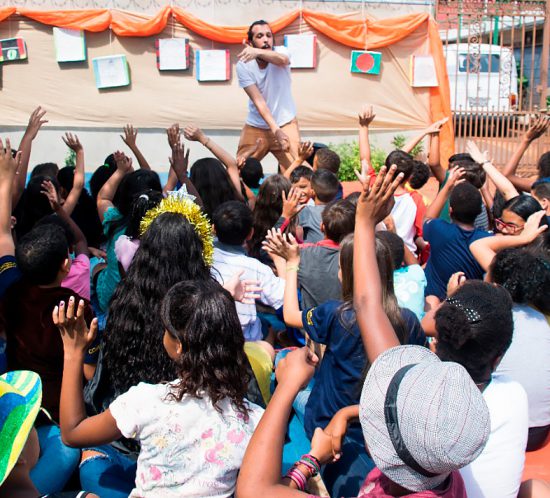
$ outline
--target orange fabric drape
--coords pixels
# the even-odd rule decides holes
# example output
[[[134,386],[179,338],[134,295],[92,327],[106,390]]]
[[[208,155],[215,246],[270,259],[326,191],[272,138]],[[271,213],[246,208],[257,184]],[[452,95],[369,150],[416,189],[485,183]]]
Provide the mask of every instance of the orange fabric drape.
[[[302,10],[301,16],[312,28],[335,41],[352,48],[363,48],[376,49],[389,46],[405,38],[426,23],[429,49],[434,60],[439,87],[430,88],[430,108],[432,120],[437,120],[446,117],[452,118],[450,106],[450,91],[442,45],[435,20],[426,13],[414,14],[379,20],[368,18],[366,20],[348,19],[341,16],[306,10]],[[220,43],[233,44],[241,43],[246,36],[248,26],[220,26],[208,23],[190,14],[181,8],[166,6],[153,17],[126,12],[106,9],[42,11],[21,8],[16,9],[19,14],[41,23],[54,26],[98,32],[111,27],[117,36],[151,36],[160,33],[167,25],[169,14],[188,29],[206,38]],[[445,163],[454,150],[454,142],[452,120],[441,129],[440,137],[442,162]],[[297,10],[288,13],[269,23],[274,32],[281,31],[297,19],[300,14]],[[15,7],[0,8],[0,22],[16,12]]]
[[[0,8],[0,21],[2,21],[6,19],[12,15],[16,12],[16,8],[14,7],[3,7],[5,8]]]
[[[107,9],[73,10],[41,11],[22,8],[18,8],[17,11],[22,16],[27,17],[43,24],[59,27],[66,28],[84,30],[92,32],[100,32],[108,29],[111,23],[111,12]]]
[[[163,31],[166,26],[171,10],[171,6],[167,6],[162,9],[152,18],[138,14],[115,10],[112,11],[112,22],[111,26],[114,32],[118,36],[150,36],[158,34]]]
[[[234,44],[241,43],[247,36],[248,26],[235,26],[231,27],[214,25],[201,20],[178,7],[172,7],[172,14],[177,21],[190,30],[208,39],[218,42],[230,44]],[[299,11],[293,11],[270,23],[273,32],[277,32],[283,29],[292,23],[299,15]]]
[[[302,18],[312,27],[332,39],[347,46],[360,49],[366,46],[370,49],[382,48],[395,43],[406,37],[428,20],[429,15],[424,13],[379,20],[367,19],[366,21],[345,19],[338,16],[319,12],[314,12],[305,10]]]

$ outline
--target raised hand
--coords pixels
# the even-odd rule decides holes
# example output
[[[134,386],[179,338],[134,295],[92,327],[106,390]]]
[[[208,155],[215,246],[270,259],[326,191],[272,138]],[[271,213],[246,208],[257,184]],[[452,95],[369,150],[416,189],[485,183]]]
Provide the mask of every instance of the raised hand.
[[[79,301],[78,306],[75,313],[75,299],[72,295],[67,306],[63,300],[54,309],[52,315],[53,322],[58,328],[60,332],[64,347],[65,354],[76,353],[84,353],[88,347],[93,341],[97,333],[97,320],[95,317],[88,330],[84,317],[85,304],[83,300]]]
[[[5,139],[5,149],[1,139],[0,138],[0,180],[7,178],[12,181],[17,171],[21,156],[21,152],[17,152],[15,159],[12,155],[11,143],[9,139]]]
[[[243,49],[237,56],[238,60],[245,63],[256,59],[259,54],[258,49],[254,48],[248,44],[247,40],[243,40]]]
[[[121,138],[128,147],[132,149],[136,147],[136,142],[138,130],[134,128],[132,124],[128,124],[123,127],[123,131],[124,135],[120,135]]]
[[[473,160],[478,164],[482,164],[486,162],[490,162],[489,153],[488,151],[481,152],[478,146],[472,141],[468,139],[466,146],[466,152],[469,153]]]
[[[368,127],[372,121],[373,121],[376,116],[374,112],[373,107],[372,105],[365,105],[361,110],[359,114],[358,113],[359,125],[362,127]]]
[[[397,167],[393,164],[388,172],[384,165],[380,170],[376,180],[373,185],[363,184],[363,190],[358,201],[356,213],[356,223],[368,223],[374,226],[389,215],[394,204],[394,196],[395,191],[401,182],[403,177],[403,172],[395,176]]]
[[[192,141],[197,141],[206,146],[207,138],[204,132],[200,128],[193,124],[192,124],[185,127],[183,131],[184,136],[187,140]]]
[[[189,149],[185,152],[183,144],[179,143],[172,148],[172,156],[173,157],[169,158],[170,164],[176,173],[178,179],[186,177],[187,175],[189,160]]]
[[[455,293],[458,289],[460,287],[465,283],[467,279],[464,272],[460,271],[451,275],[447,285],[447,296],[450,296]]]
[[[450,118],[446,117],[433,123],[430,126],[426,128],[426,134],[436,134],[440,132],[443,125],[448,122],[449,119]]]
[[[446,188],[451,189],[457,185],[465,181],[464,176],[466,172],[464,168],[459,167],[455,167],[451,169],[450,168],[447,182],[445,185]]]
[[[286,219],[290,219],[297,215],[306,205],[300,205],[299,203],[301,196],[301,191],[295,187],[291,187],[287,198],[287,195],[283,189],[282,195],[283,205],[281,216]]]
[[[117,169],[125,174],[133,171],[132,166],[132,162],[131,158],[127,157],[122,151],[117,151],[114,153],[114,157]]]
[[[313,153],[314,151],[313,143],[310,141],[305,141],[300,143],[299,150],[299,156],[302,161],[302,162],[309,158]]]
[[[300,249],[296,240],[292,234],[284,234],[278,229],[273,228],[267,231],[266,238],[262,245],[263,249],[270,254],[273,254],[279,256],[284,259],[289,263],[298,263],[300,259]]]
[[[32,141],[37,136],[38,132],[42,126],[44,124],[48,122],[48,120],[43,119],[46,113],[39,105],[32,113],[29,119],[27,127],[25,134],[28,134]]]
[[[536,237],[549,228],[547,224],[540,225],[541,221],[545,216],[546,214],[544,210],[541,210],[529,216],[520,235],[525,241],[525,245],[529,243],[536,239]]]
[[[224,288],[231,294],[235,301],[245,304],[255,304],[256,299],[260,299],[263,288],[260,286],[260,282],[256,280],[241,280],[241,277],[245,270],[241,270],[236,273],[224,284]]]
[[[61,209],[61,202],[57,191],[55,187],[51,181],[47,179],[42,182],[41,187],[41,193],[45,195],[47,198],[53,211],[56,212]]]
[[[308,384],[315,372],[315,368],[320,359],[307,347],[303,347],[295,350],[290,353],[278,363],[275,374],[278,383],[278,387],[286,388],[297,392]]]
[[[173,149],[180,141],[180,130],[179,125],[180,124],[176,123],[166,129],[167,137],[170,148]]]
[[[76,134],[74,134],[67,132],[62,138],[63,142],[71,149],[75,152],[78,152],[83,150],[83,148]]]
[[[533,122],[525,134],[524,139],[530,142],[533,141],[543,135],[550,125],[550,116],[541,115]]]
[[[283,130],[279,128],[274,134],[276,140],[279,144],[283,152],[288,152],[290,149],[290,140],[288,136]]]

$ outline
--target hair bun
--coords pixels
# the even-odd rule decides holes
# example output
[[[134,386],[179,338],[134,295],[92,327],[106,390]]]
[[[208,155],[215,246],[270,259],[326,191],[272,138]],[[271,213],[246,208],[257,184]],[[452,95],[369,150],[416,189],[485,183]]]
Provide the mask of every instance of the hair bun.
[[[436,313],[436,322],[443,321],[449,324],[451,326],[445,328],[449,329],[448,342],[457,350],[462,348],[471,338],[471,326],[468,318],[464,310],[451,302],[445,301]]]

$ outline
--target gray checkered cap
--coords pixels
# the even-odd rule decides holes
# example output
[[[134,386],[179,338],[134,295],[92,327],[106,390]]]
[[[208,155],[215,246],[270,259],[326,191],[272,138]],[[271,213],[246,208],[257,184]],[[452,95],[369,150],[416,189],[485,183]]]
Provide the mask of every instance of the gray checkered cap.
[[[372,365],[364,383],[360,403],[360,420],[366,444],[373,459],[380,471],[396,483],[409,490],[416,492],[435,488],[445,480],[450,473],[471,463],[482,451],[487,441],[490,430],[489,411],[480,391],[464,368],[455,362],[441,362],[437,356],[424,347],[416,346],[400,346],[384,351]],[[434,476],[426,476],[407,466],[398,455],[386,424],[385,405],[388,388],[397,371],[408,365],[414,365],[404,375],[398,388],[396,399],[397,419],[402,440],[409,453],[420,467]]]

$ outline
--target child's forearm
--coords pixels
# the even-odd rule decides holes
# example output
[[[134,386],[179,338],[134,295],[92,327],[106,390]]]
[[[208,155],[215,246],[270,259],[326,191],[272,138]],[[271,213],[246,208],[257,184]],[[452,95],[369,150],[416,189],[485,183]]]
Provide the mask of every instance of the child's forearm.
[[[79,442],[75,435],[75,430],[80,423],[86,418],[85,406],[83,396],[83,384],[82,380],[83,374],[84,352],[65,353],[64,360],[63,375],[61,391],[60,406],[60,425],[63,441],[70,446],[78,446]]]
[[[451,188],[448,182],[438,193],[436,197],[432,203],[427,207],[425,215],[425,220],[431,219],[435,219],[439,217],[444,206],[450,194]]]
[[[287,261],[285,271],[286,275],[285,286],[283,310],[283,316],[286,324],[291,327],[301,328],[303,326],[302,319],[302,315],[299,307],[298,292],[298,270],[299,260],[293,260],[291,261]]]

